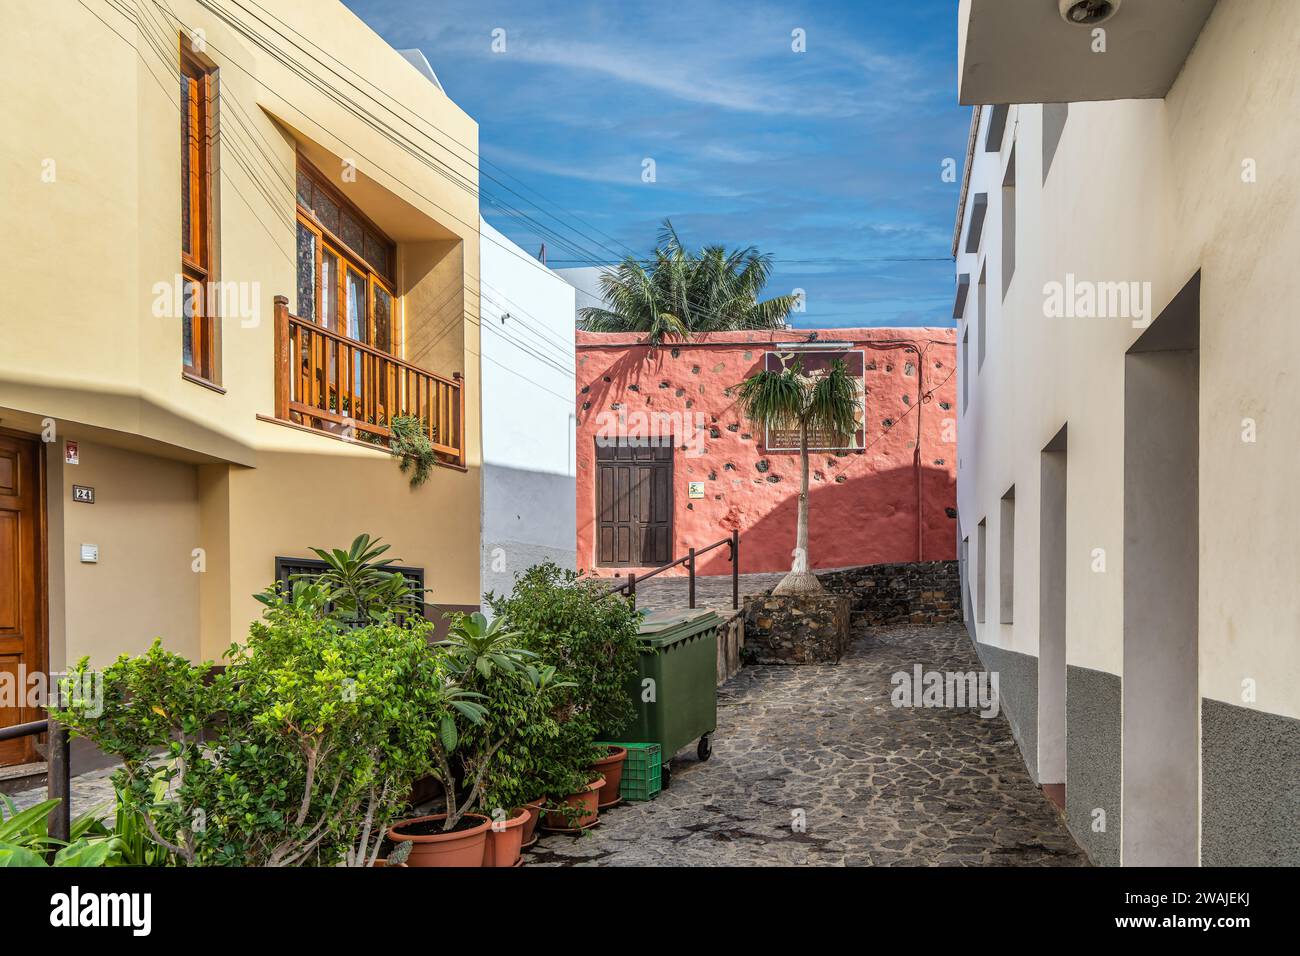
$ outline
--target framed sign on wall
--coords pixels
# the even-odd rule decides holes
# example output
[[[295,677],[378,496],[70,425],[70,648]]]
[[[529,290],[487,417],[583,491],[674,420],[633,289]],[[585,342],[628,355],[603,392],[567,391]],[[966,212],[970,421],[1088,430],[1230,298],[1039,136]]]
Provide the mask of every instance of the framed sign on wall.
[[[804,349],[785,351],[776,350],[765,353],[764,359],[766,371],[780,372],[798,362],[804,374],[812,376],[823,375],[831,369],[835,361],[842,361],[856,384],[859,404],[857,415],[857,427],[848,444],[838,444],[828,435],[812,432],[809,436],[809,451],[845,451],[860,450],[865,447],[865,416],[866,400],[865,377],[865,352],[860,350],[833,348],[821,350]],[[767,429],[765,436],[765,446],[768,451],[799,451],[798,429]]]

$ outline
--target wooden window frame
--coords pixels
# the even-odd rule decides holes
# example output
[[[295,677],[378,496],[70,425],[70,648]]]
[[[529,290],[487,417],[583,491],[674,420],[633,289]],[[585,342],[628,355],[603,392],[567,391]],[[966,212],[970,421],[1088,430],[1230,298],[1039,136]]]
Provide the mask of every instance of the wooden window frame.
[[[346,318],[346,289],[349,268],[362,275],[366,286],[365,305],[366,337],[358,340],[377,348],[375,318],[375,288],[380,288],[388,295],[390,303],[389,328],[390,355],[404,360],[405,344],[398,317],[398,298],[395,291],[396,244],[350,200],[330,184],[317,167],[299,152],[297,159],[300,173],[305,173],[315,189],[322,189],[339,208],[341,218],[344,210],[350,214],[385,245],[389,274],[382,273],[358,250],[349,245],[342,237],[322,224],[313,211],[303,206],[295,191],[297,221],[315,235],[315,306],[312,321],[323,326],[322,302],[323,280],[322,259],[325,249],[338,258],[340,265],[336,277],[335,302],[338,322],[335,329],[348,336]]]
[[[186,237],[181,238],[181,270],[184,285],[194,284],[199,288],[198,308],[193,315],[184,315],[185,298],[182,296],[182,320],[190,324],[193,362],[186,363],[182,347],[182,376],[197,383],[220,390],[220,329],[208,293],[215,281],[215,209],[212,171],[213,135],[216,80],[216,70],[189,53],[182,37],[179,55],[179,76],[193,81],[194,93],[189,99],[190,109],[185,118],[185,132],[181,149],[189,151],[189,252],[185,251]]]

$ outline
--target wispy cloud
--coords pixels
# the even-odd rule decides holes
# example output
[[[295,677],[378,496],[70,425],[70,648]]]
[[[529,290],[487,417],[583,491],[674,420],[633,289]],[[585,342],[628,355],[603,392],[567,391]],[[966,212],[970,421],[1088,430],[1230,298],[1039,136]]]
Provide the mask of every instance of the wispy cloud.
[[[868,324],[947,322],[953,276],[947,252],[957,186],[940,179],[943,159],[962,155],[969,114],[955,104],[955,14],[953,0],[917,0],[885,5],[849,0],[813,0],[737,5],[731,0],[660,0],[651,7],[587,0],[545,5],[523,0],[344,0],[394,46],[423,48],[451,96],[479,122],[484,171],[481,206],[493,224],[528,248],[543,242],[578,261],[610,257],[609,250],[649,253],[660,221],[670,216],[688,241],[759,247],[777,258],[773,289],[803,287],[811,305],[798,324]],[[530,212],[508,189],[545,196],[545,214]],[[493,30],[504,31],[505,52],[493,52]],[[805,53],[791,48],[796,28],[806,41]],[[646,159],[654,160],[656,176],[642,177]],[[552,229],[569,237],[562,246]]]

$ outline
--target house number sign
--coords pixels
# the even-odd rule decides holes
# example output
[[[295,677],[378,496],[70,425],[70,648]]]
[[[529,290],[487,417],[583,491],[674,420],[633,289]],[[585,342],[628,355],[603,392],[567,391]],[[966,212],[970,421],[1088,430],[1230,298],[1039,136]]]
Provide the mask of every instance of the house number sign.
[[[73,486],[73,501],[77,502],[95,504],[95,489],[90,486],[74,485]]]

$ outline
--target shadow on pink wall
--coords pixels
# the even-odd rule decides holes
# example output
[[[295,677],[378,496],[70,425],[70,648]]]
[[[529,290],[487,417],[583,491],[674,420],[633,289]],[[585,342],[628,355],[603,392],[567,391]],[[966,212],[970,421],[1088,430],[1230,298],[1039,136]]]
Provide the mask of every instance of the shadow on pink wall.
[[[903,466],[837,482],[811,482],[809,500],[809,559],[811,568],[820,569],[922,560],[953,560],[956,555],[956,520],[947,513],[955,496],[955,481],[946,469],[921,467],[922,504],[921,551],[918,547],[916,469]],[[726,508],[720,516],[708,515],[700,505],[723,505],[708,498],[685,502],[692,507],[685,511],[680,501],[674,517],[674,557],[684,556],[691,546],[702,547],[729,536],[733,529],[740,527],[740,573],[781,572],[790,568],[796,533],[798,495],[796,487],[767,510],[757,515],[739,513],[736,508]],[[697,575],[724,575],[732,572],[726,549],[720,548],[699,559]],[[592,572],[610,577],[640,568],[597,568]],[[684,567],[666,573],[685,574]]]
[[[742,414],[730,390],[762,367],[764,352],[773,346],[765,337],[732,333],[707,341],[664,345],[658,348],[580,333],[578,356],[576,517],[578,567],[593,567],[597,524],[597,445],[611,438],[645,437],[644,429],[673,435],[672,510],[673,558],[741,531],[741,572],[777,572],[789,569],[795,538],[799,469],[798,453],[765,448],[765,434]],[[866,449],[861,451],[813,451],[810,457],[810,560],[815,569],[955,557],[956,382],[952,372],[955,350],[950,330],[906,330],[929,351],[920,355],[898,346],[898,330],[848,330],[843,336],[867,351]],[[701,574],[729,574],[725,549],[700,559]],[[594,568],[602,576],[650,570],[644,567]],[[918,506],[922,517],[918,549]]]

